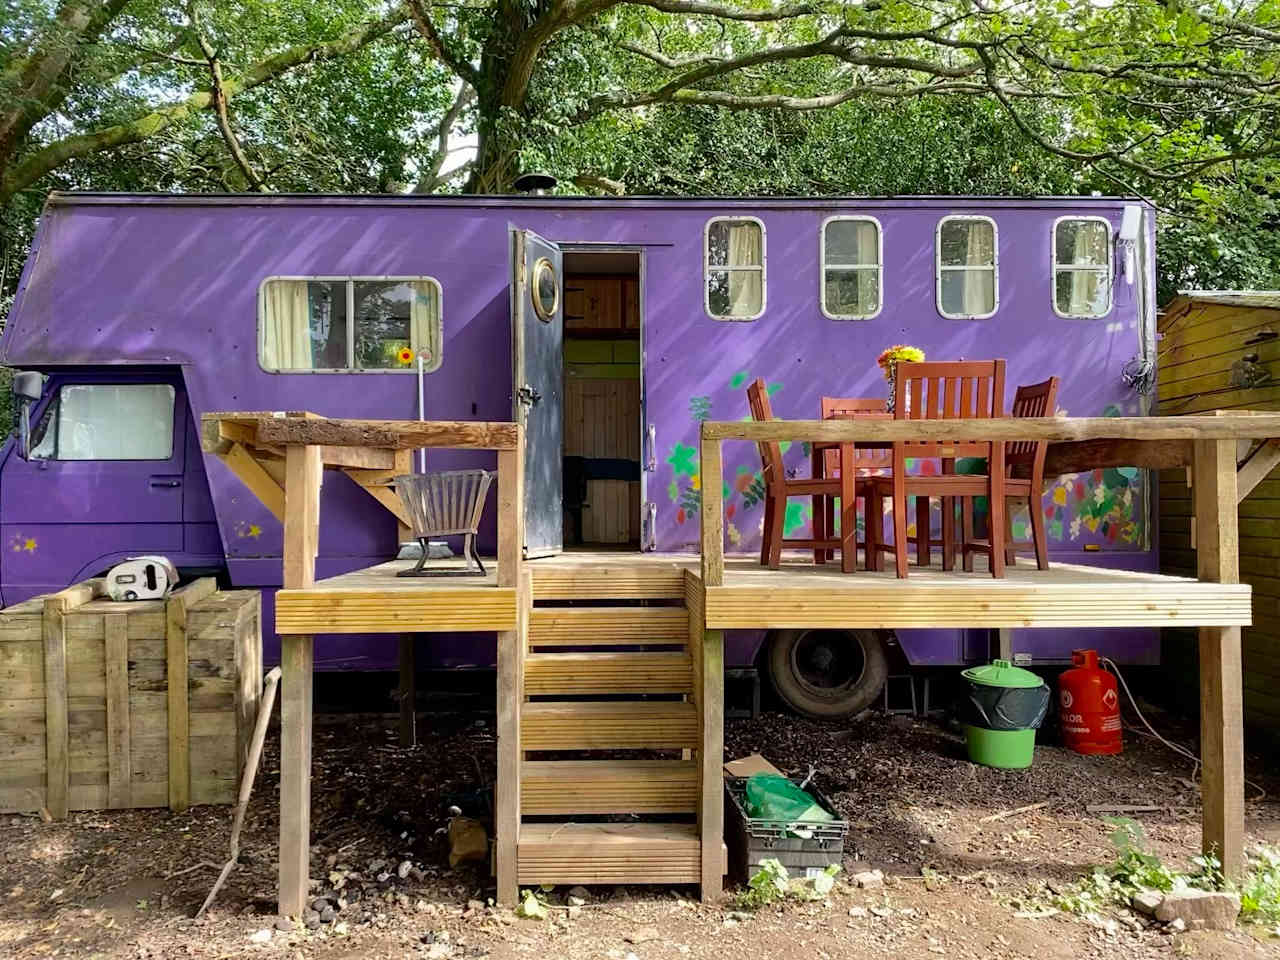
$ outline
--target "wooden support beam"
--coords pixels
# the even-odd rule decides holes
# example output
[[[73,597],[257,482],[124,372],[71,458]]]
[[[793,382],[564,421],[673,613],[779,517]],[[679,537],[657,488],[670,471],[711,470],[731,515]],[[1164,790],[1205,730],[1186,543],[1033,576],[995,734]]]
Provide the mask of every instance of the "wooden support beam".
[[[511,423],[474,421],[430,421],[265,417],[257,422],[257,441],[262,444],[373,447],[393,449],[413,449],[423,447],[478,449],[514,449],[518,444],[518,425]]]
[[[285,500],[284,491],[272,476],[244,445],[238,442],[232,442],[226,453],[219,454],[220,458],[265,507],[283,524],[285,514]]]
[[[321,460],[326,467],[372,470],[384,470],[393,468],[395,461],[395,450],[384,448],[328,445],[320,447]]]
[[[520,794],[523,753],[521,745],[521,712],[524,706],[524,662],[528,647],[528,627],[533,598],[532,571],[522,571],[517,592],[517,629],[498,633],[497,666],[497,777],[495,787],[495,858],[498,902],[505,905],[514,905],[518,897],[519,837],[521,826]]]
[[[177,813],[189,808],[191,793],[189,687],[190,683],[187,629],[187,615],[190,608],[216,591],[216,580],[208,576],[174,591],[166,600],[166,649],[168,772],[168,794],[169,808]]]
[[[1136,443],[1127,440],[1101,439],[1051,443],[1047,450],[1044,475],[1050,477],[1093,470],[1102,467],[1139,467],[1153,469],[1170,469],[1191,465],[1193,441],[1181,440],[1170,440],[1159,443]]]
[[[708,438],[704,423],[700,449],[701,509],[701,534],[702,576],[704,587],[721,586],[724,582],[724,562],[723,547],[724,531],[722,485],[722,446],[719,440]]]
[[[1244,796],[1241,631],[1239,626],[1199,628],[1202,789],[1202,848],[1219,856],[1225,877],[1238,880],[1243,871]],[[1192,489],[1197,519],[1197,571],[1199,580],[1234,584],[1239,582],[1236,445],[1233,438],[1197,442],[1195,449]]]
[[[104,646],[108,771],[108,808],[123,809],[131,807],[131,783],[132,779],[127,630],[129,616],[124,613],[104,614]]]
[[[64,819],[68,816],[69,778],[69,735],[66,644],[64,617],[69,608],[66,597],[61,594],[56,594],[44,600],[42,624],[44,667],[46,736],[46,807],[53,819]]]
[[[1280,463],[1280,440],[1272,439],[1263,442],[1253,449],[1243,463],[1237,467],[1237,501],[1242,502]]]
[[[408,513],[396,492],[382,482],[371,483],[361,480],[358,475],[367,471],[349,470],[344,471],[352,480],[396,518],[398,528],[408,529],[410,519]],[[400,543],[405,538],[401,537]]]
[[[416,708],[416,673],[415,634],[405,633],[398,636],[399,670],[399,681],[397,695],[399,710],[399,738],[401,747],[413,747],[417,745]]]
[[[725,866],[721,848],[724,842],[724,785],[723,781],[724,745],[723,723],[724,707],[724,647],[722,631],[704,631],[701,645],[702,651],[701,680],[702,684],[700,745],[702,782],[699,812],[699,831],[701,839],[701,900],[712,903],[721,896]]]
[[[310,871],[309,849],[312,712],[314,648],[312,635],[288,635],[282,637],[281,774],[280,805],[279,914],[300,918],[308,900]],[[319,446],[289,446],[286,459],[286,510],[284,528],[283,586],[288,589],[305,589],[314,585],[322,469]]]
[[[499,586],[509,587],[516,586],[521,582],[521,575],[525,536],[524,527],[524,461],[522,445],[509,449],[500,450],[498,454],[498,491],[497,495],[498,557],[497,582]],[[523,432],[517,427],[518,434]]]

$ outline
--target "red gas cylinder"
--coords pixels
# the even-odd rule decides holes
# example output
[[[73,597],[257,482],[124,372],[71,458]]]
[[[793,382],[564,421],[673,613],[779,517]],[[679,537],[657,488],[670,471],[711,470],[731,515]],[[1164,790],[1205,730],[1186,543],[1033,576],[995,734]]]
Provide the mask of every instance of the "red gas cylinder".
[[[1098,666],[1098,656],[1095,650],[1074,650],[1072,656],[1073,668],[1066,671],[1059,678],[1059,714],[1063,742],[1069,749],[1082,754],[1118,754],[1122,752],[1122,730],[1116,677]]]

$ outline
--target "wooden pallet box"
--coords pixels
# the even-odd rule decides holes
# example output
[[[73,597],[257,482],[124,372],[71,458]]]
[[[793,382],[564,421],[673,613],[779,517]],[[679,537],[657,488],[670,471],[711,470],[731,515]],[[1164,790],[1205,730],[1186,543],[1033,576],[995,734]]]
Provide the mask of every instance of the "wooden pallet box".
[[[116,603],[103,596],[101,581],[92,581],[0,610],[0,812],[47,810],[58,819],[71,810],[138,808],[233,802],[256,715],[262,675],[261,602],[258,591],[217,591],[214,580],[203,579],[176,590],[168,599]],[[169,677],[180,670],[184,682],[171,685]]]

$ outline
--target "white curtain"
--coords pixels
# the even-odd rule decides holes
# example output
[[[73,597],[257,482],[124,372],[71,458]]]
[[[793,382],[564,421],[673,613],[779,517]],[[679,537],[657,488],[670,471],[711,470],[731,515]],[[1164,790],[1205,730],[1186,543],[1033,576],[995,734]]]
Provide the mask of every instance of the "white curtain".
[[[731,316],[750,316],[760,313],[762,306],[762,269],[754,270],[728,270],[728,291]],[[734,223],[729,228],[728,265],[732,267],[751,266],[762,267],[762,237],[760,225],[752,222]]]
[[[415,281],[410,284],[413,292],[410,309],[410,341],[412,349],[423,358],[425,370],[433,370],[439,366],[441,357],[441,334],[439,297],[435,284],[430,281]]]
[[[314,368],[311,335],[310,310],[308,299],[308,282],[304,280],[273,280],[266,285],[263,292],[263,316],[264,336],[262,361],[265,368],[275,370],[309,370]]]
[[[172,386],[161,384],[87,384],[63,386],[57,398],[56,429],[50,428],[32,456],[36,459],[76,460],[166,460],[172,457],[175,391]]]
[[[1106,286],[1109,272],[1105,267],[1106,259],[1097,249],[1099,240],[1103,250],[1109,241],[1109,229],[1095,221],[1077,222],[1071,262],[1076,265],[1102,265],[1104,269],[1072,270],[1070,289],[1070,301],[1065,312],[1071,315],[1090,316],[1100,316],[1107,312],[1109,292]],[[1105,241],[1102,231],[1107,231]]]
[[[992,228],[988,223],[981,221],[971,221],[966,224],[967,230],[967,247],[965,263],[971,267],[992,265],[991,270],[975,269],[965,270],[963,299],[965,315],[980,315],[990,313],[994,308],[994,256]]]

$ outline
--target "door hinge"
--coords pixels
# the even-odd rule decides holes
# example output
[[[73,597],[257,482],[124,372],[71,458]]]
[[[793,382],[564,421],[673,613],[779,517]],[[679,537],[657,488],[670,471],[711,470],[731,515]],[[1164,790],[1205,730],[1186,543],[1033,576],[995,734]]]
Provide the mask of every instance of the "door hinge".
[[[518,388],[517,393],[517,399],[519,403],[527,407],[531,407],[537,404],[542,398],[541,394],[530,384],[526,384]]]
[[[645,529],[642,550],[647,551],[656,551],[656,522],[657,506],[655,502],[646,502],[644,506],[644,525]]]
[[[656,424],[650,423],[647,428],[648,450],[646,468],[647,472],[655,472],[657,464]]]

